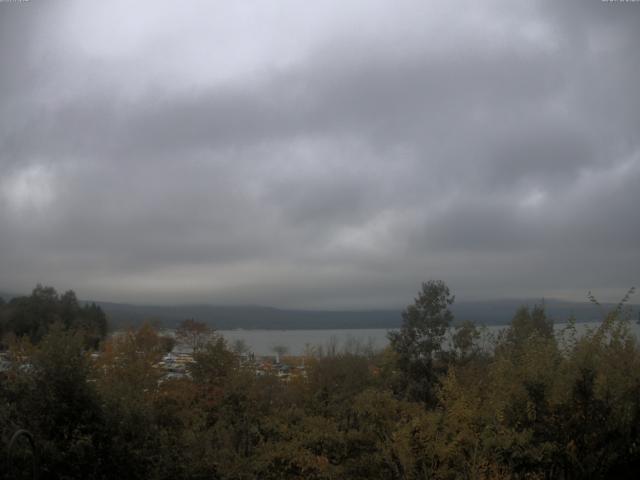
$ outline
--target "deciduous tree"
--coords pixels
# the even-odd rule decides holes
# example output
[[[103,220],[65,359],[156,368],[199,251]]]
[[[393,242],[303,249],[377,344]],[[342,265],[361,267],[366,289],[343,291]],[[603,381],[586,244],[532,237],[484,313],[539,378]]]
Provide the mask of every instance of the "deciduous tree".
[[[403,388],[410,398],[430,403],[434,400],[434,386],[437,381],[436,362],[442,349],[442,343],[454,316],[448,307],[455,301],[447,285],[441,280],[432,280],[422,284],[422,288],[414,302],[406,308],[402,314],[403,322],[401,328],[398,332],[390,332],[388,336],[392,348],[397,355],[397,367],[402,372]]]
[[[197,321],[193,319],[184,319],[179,325],[176,330],[176,338],[179,343],[188,346],[195,353],[197,352],[209,341],[212,331],[209,326],[202,322]]]

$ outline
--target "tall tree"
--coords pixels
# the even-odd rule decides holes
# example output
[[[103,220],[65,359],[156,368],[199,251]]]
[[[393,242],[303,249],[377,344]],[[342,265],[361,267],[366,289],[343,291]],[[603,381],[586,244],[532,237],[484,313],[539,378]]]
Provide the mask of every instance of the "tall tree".
[[[535,305],[532,310],[525,306],[520,307],[516,312],[509,328],[506,332],[507,340],[516,346],[522,346],[531,336],[536,335],[542,338],[548,339],[552,339],[554,335],[553,322],[546,314],[544,306]]]
[[[435,362],[442,349],[442,343],[454,316],[448,307],[455,301],[447,285],[442,280],[432,280],[422,284],[422,288],[414,302],[406,308],[402,314],[403,322],[400,331],[388,333],[391,347],[397,356],[397,366],[401,373],[401,388],[413,399],[429,403],[435,400],[434,389],[437,375]]]
[[[473,354],[477,352],[478,348],[476,343],[480,337],[480,332],[474,323],[468,320],[455,327],[455,332],[452,337],[454,351],[460,360],[466,360]]]
[[[179,343],[188,346],[195,353],[201,350],[208,342],[213,332],[209,326],[202,322],[197,321],[193,319],[186,319],[181,322],[176,330],[176,338]]]

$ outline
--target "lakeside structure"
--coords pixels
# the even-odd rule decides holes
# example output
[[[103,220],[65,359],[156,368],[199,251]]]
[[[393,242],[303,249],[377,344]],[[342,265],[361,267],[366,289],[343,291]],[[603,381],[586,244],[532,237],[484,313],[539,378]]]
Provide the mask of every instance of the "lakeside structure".
[[[239,354],[240,359],[240,363],[242,367],[254,372],[256,376],[262,376],[273,375],[283,381],[287,382],[296,378],[305,378],[307,376],[304,357],[292,356],[280,357],[279,355],[271,356],[256,356],[252,353]],[[176,347],[170,352],[164,355],[162,358],[155,366],[164,372],[160,382],[173,379],[191,378],[189,368],[195,361],[193,353],[189,351],[185,351],[184,346]]]

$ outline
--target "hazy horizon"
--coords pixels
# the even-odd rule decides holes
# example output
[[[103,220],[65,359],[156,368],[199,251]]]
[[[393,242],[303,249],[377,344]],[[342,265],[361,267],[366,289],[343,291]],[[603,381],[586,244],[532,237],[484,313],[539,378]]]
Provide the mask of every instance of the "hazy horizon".
[[[71,288],[81,302],[118,305],[137,307],[150,307],[169,308],[194,307],[263,309],[286,310],[308,312],[320,311],[327,312],[364,312],[401,311],[414,301],[412,299],[405,304],[385,305],[374,307],[359,306],[336,308],[326,307],[322,308],[304,307],[290,307],[268,304],[246,303],[216,303],[204,301],[192,302],[166,302],[160,301],[152,303],[141,301],[123,301],[116,299],[108,299],[97,297],[84,297],[76,290]],[[455,297],[454,305],[493,304],[497,305],[504,304],[516,304],[528,306],[540,305],[546,302],[558,305],[565,303],[570,304],[588,304],[592,301],[586,296],[582,299],[572,299],[556,297],[498,297],[476,298],[463,298]],[[619,297],[605,298],[596,295],[597,301],[605,306],[614,305],[621,301],[625,292],[620,292]],[[0,288],[0,295],[9,298],[29,295],[31,290],[23,292],[11,292]],[[634,307],[640,306],[640,300],[634,292],[625,304]],[[54,287],[60,295],[68,289],[58,289],[53,285],[42,285]]]
[[[0,289],[27,293],[38,283],[75,291],[80,298],[146,305],[167,304],[259,305],[297,309],[375,309],[404,306],[412,302],[423,280],[443,279],[459,300],[546,298],[583,301],[590,290],[602,301],[616,302],[637,282],[640,263],[640,94],[640,7],[632,2],[570,1],[439,2],[363,0],[315,3],[209,2],[35,0],[0,4]]]

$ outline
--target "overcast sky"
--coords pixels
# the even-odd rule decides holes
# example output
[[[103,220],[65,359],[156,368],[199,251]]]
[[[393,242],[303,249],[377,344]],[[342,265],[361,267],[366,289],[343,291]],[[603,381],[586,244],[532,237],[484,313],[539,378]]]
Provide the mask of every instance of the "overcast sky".
[[[370,308],[402,306],[411,301],[423,280],[444,279],[461,300],[516,297],[584,299],[589,289],[602,299],[618,299],[640,276],[640,2],[564,1],[286,1],[32,0],[18,3],[0,2],[0,291],[27,292],[38,282],[76,291],[81,298],[148,303],[196,302],[314,308]]]

